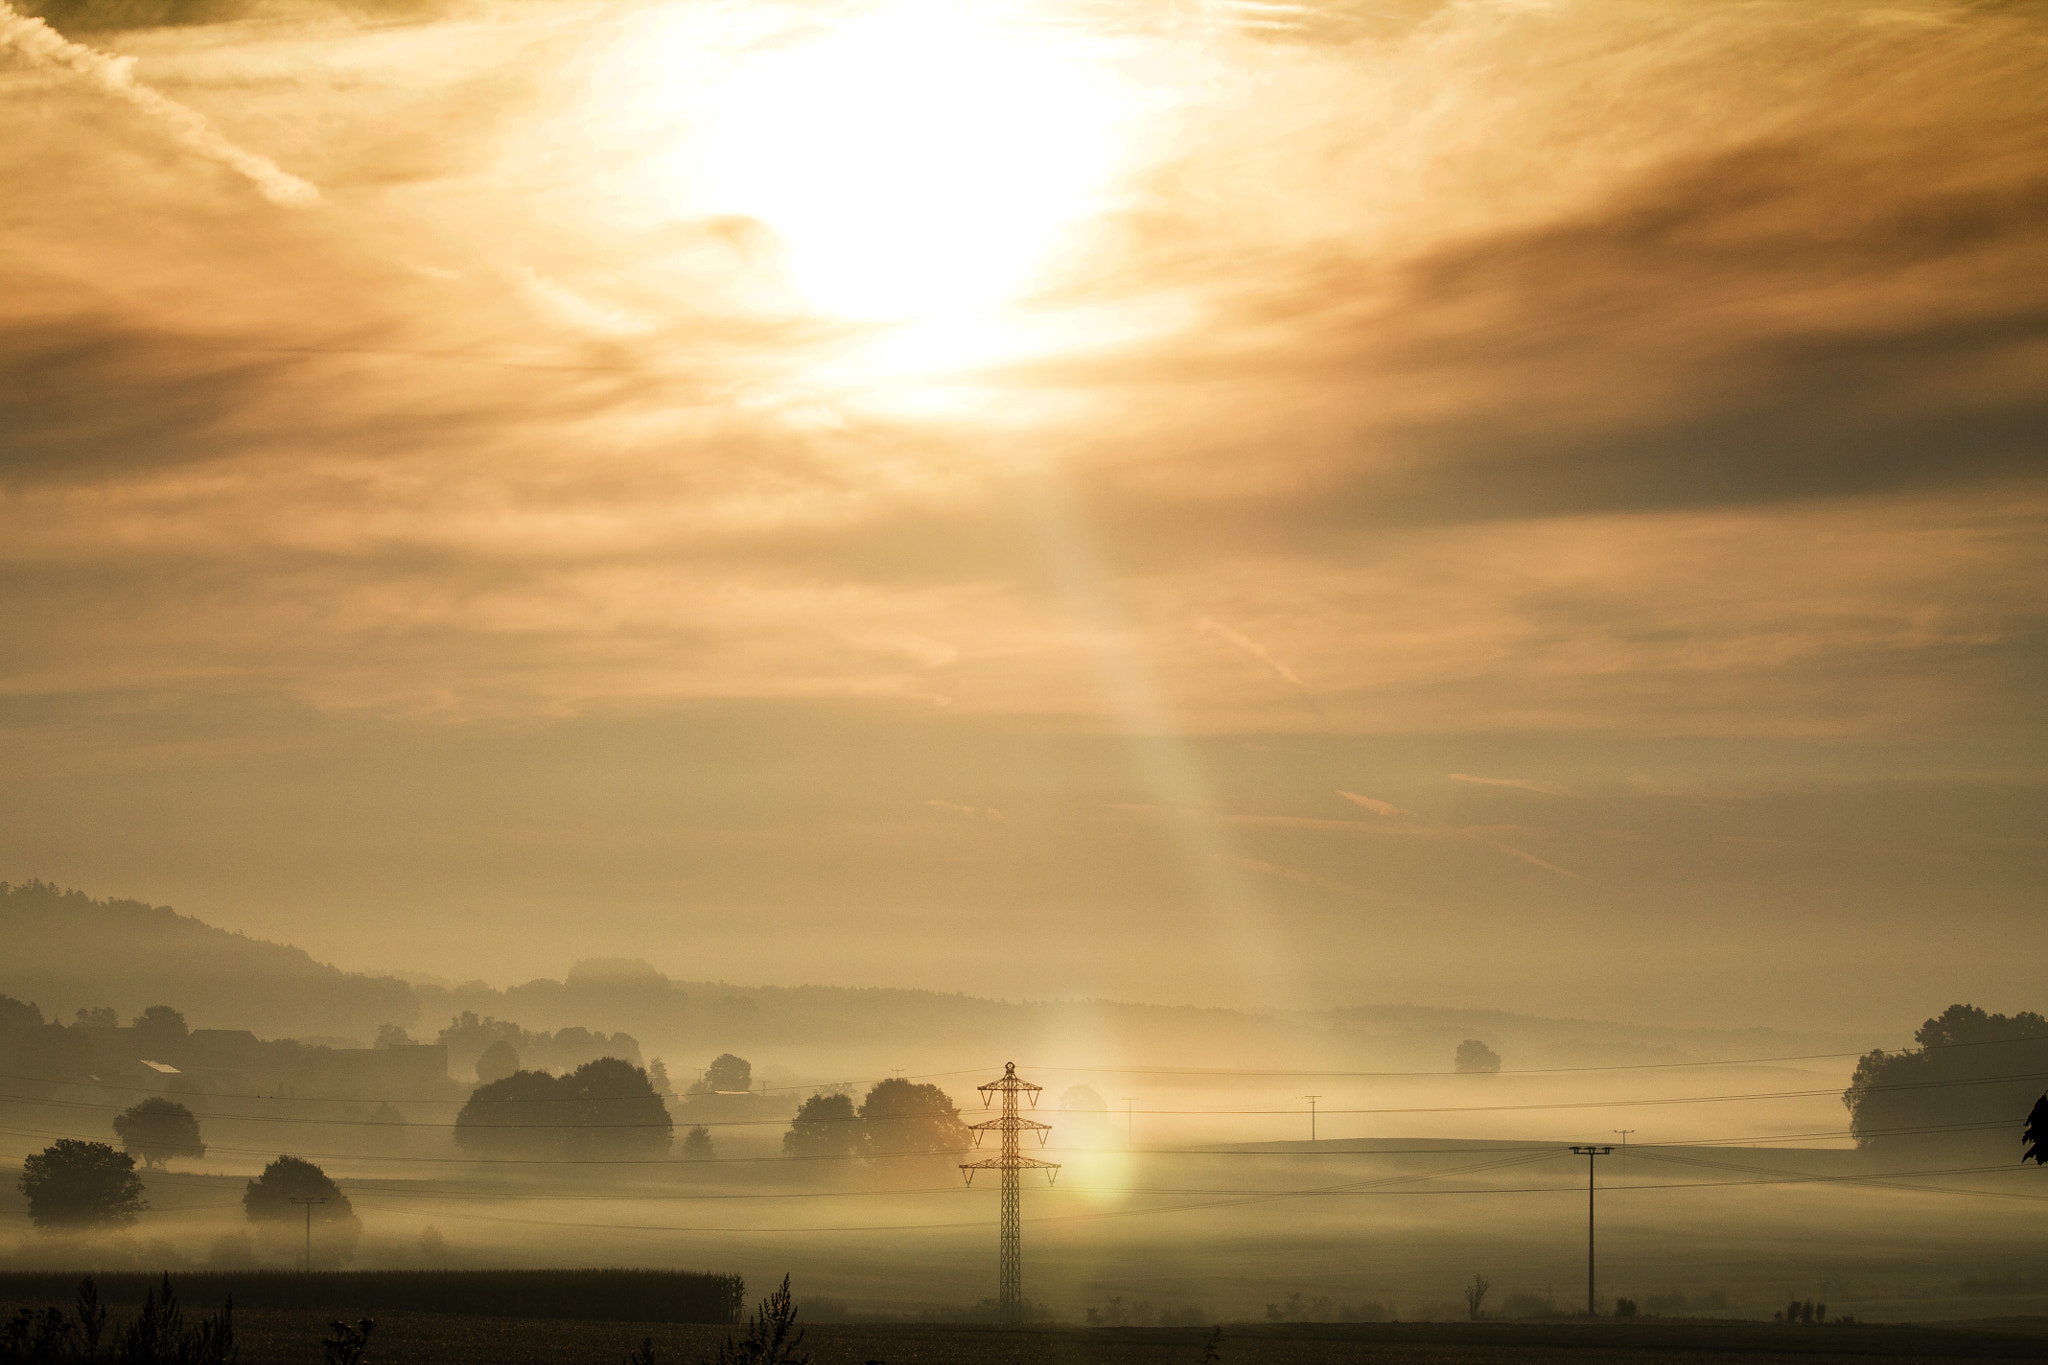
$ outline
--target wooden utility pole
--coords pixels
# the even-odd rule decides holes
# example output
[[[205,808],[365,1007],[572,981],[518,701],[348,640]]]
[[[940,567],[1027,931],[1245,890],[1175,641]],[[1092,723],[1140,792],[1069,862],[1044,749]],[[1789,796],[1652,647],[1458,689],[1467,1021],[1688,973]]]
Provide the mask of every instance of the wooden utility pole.
[[[1589,1316],[1597,1316],[1595,1293],[1595,1274],[1594,1171],[1596,1158],[1612,1153],[1615,1148],[1611,1145],[1582,1145],[1569,1148],[1575,1154],[1585,1155],[1588,1159],[1588,1287],[1587,1310]]]
[[[330,1200],[326,1197],[293,1197],[289,1202],[305,1207],[305,1247],[303,1269],[304,1273],[310,1273],[310,1239],[311,1215],[314,1206],[326,1204]]]

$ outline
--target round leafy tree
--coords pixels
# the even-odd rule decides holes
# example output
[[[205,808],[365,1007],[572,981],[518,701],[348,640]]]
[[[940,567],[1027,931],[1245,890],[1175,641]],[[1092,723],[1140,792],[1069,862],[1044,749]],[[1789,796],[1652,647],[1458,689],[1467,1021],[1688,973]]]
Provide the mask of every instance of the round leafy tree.
[[[559,1130],[569,1120],[571,1106],[555,1078],[542,1071],[520,1071],[478,1086],[455,1118],[454,1138],[458,1146],[474,1157],[500,1158],[539,1155],[558,1140]]]
[[[715,1160],[715,1152],[713,1140],[709,1130],[705,1125],[694,1125],[687,1132],[681,1145],[681,1154],[684,1160]]]
[[[884,1080],[872,1087],[859,1110],[867,1150],[878,1155],[955,1153],[967,1149],[973,1140],[953,1101],[940,1087],[896,1077]]]
[[[148,1054],[159,1059],[175,1053],[181,1049],[189,1037],[190,1030],[182,1013],[168,1005],[155,1005],[149,1007],[132,1021],[137,1040]]]
[[[852,1156],[863,1150],[861,1127],[851,1096],[841,1093],[816,1093],[803,1102],[783,1139],[785,1156],[810,1159]]]
[[[723,1053],[711,1062],[702,1080],[692,1087],[693,1093],[737,1093],[750,1092],[752,1085],[752,1067],[747,1060],[730,1053]]]
[[[259,1178],[248,1182],[243,1197],[244,1212],[251,1222],[275,1227],[281,1233],[306,1226],[309,1211],[315,1255],[324,1253],[338,1258],[349,1256],[361,1234],[361,1225],[346,1195],[317,1164],[284,1154],[267,1165]]]
[[[112,1125],[126,1152],[141,1159],[145,1167],[161,1167],[172,1157],[203,1157],[207,1149],[201,1138],[197,1118],[182,1104],[160,1096],[146,1099],[116,1117]]]
[[[1491,1074],[1501,1071],[1502,1061],[1499,1055],[1480,1039],[1466,1039],[1459,1044],[1455,1053],[1454,1067],[1457,1072],[1468,1074]]]
[[[480,1157],[559,1155],[578,1160],[663,1155],[673,1142],[673,1121],[644,1069],[618,1058],[599,1058],[560,1078],[525,1070],[478,1087],[456,1118],[455,1139],[465,1151]]]
[[[25,1159],[18,1187],[28,1199],[30,1219],[41,1228],[117,1227],[132,1224],[138,1213],[148,1208],[133,1157],[104,1143],[64,1139]]]
[[[604,1057],[586,1063],[561,1080],[574,1100],[578,1127],[570,1135],[568,1146],[571,1156],[652,1157],[667,1153],[673,1141],[673,1121],[645,1069],[619,1058]]]

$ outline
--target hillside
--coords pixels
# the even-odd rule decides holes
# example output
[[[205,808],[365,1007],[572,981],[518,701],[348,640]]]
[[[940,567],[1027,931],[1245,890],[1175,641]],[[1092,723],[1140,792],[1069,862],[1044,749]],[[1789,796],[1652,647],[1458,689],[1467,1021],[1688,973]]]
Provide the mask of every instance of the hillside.
[[[1317,1010],[1257,1012],[1095,1000],[1011,1001],[928,990],[823,986],[745,986],[710,980],[676,981],[636,958],[576,962],[561,979],[541,978],[499,990],[479,981],[459,986],[343,972],[295,947],[253,939],[141,901],[105,899],[32,882],[0,886],[0,930],[8,949],[0,974],[0,993],[38,1002],[47,1018],[66,1019],[80,1006],[112,1005],[124,1019],[157,1002],[181,1008],[195,1027],[247,1028],[267,1037],[340,1037],[368,1041],[385,1022],[406,1025],[428,1040],[462,1010],[517,1021],[529,1029],[591,1028],[631,1033],[649,1056],[666,1055],[681,1080],[722,1050],[739,1050],[786,1080],[891,1067],[931,1070],[1008,1058],[1030,1064],[1431,1069],[1445,1065],[1460,1038],[1483,1037],[1516,1068],[1723,1059],[1837,1050],[1904,1041],[1753,1030],[1677,1029],[1404,1004]]]
[[[37,1003],[46,1017],[66,1022],[78,1007],[112,1006],[125,1021],[153,1003],[171,1004],[183,1011],[193,1027],[246,1028],[266,1037],[337,1035],[352,1038],[371,1038],[381,1023],[411,1024],[419,1016],[419,1002],[410,985],[398,979],[349,973],[319,962],[297,947],[263,941],[214,927],[165,907],[124,899],[96,900],[83,893],[33,881],[21,884],[0,883],[0,942],[5,944],[4,965],[0,965],[0,992]]]

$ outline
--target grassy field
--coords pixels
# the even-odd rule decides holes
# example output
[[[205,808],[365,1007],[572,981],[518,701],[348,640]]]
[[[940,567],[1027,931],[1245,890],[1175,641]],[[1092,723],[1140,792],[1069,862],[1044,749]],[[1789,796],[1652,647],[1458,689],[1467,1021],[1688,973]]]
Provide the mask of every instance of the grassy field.
[[[1220,1365],[1323,1365],[1327,1362],[1370,1362],[1374,1365],[1533,1365],[1590,1360],[1605,1365],[1739,1365],[1749,1362],[1893,1361],[2048,1360],[2048,1338],[1891,1326],[1791,1328],[1749,1323],[1604,1322],[1581,1324],[1266,1324],[1225,1326]],[[973,1324],[813,1324],[804,1343],[817,1365],[1044,1365],[1198,1365],[1208,1338],[1207,1328],[998,1328]],[[723,1328],[400,1313],[379,1317],[368,1358],[381,1365],[616,1365],[646,1337],[669,1365],[696,1365],[724,1336]],[[236,1315],[241,1365],[317,1365],[328,1315],[306,1311],[257,1310]]]
[[[1133,1326],[1170,1314],[1264,1322],[1270,1305],[1294,1320],[1463,1320],[1462,1286],[1478,1273],[1494,1282],[1488,1310],[1520,1318],[1584,1304],[1585,1166],[1545,1144],[1378,1140],[1118,1154],[1067,1153],[1059,1185],[1025,1192],[1024,1292],[1070,1325],[1121,1302]],[[352,1267],[397,1270],[628,1266],[737,1272],[754,1299],[788,1273],[812,1320],[958,1318],[995,1291],[995,1190],[985,1181],[967,1190],[952,1169],[840,1169],[770,1161],[573,1177],[456,1165],[425,1180],[412,1171],[336,1170],[365,1227]],[[2030,1166],[1958,1174],[1843,1150],[1667,1147],[1602,1172],[1599,1293],[1636,1299],[1646,1314],[1766,1319],[1790,1299],[1811,1299],[1863,1320],[1924,1322],[2048,1314],[2048,1225],[2041,1216],[2048,1180]],[[177,1275],[292,1267],[302,1251],[295,1229],[273,1247],[241,1215],[242,1173],[150,1172],[151,1210],[130,1233],[84,1246],[31,1230],[13,1190],[0,1190],[0,1263],[21,1271],[170,1270]]]

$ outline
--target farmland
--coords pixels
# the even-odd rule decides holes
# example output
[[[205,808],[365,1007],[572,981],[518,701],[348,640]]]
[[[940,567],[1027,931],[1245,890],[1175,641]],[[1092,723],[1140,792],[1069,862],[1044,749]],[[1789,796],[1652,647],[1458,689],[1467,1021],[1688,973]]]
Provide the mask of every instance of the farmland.
[[[1828,1362],[1879,1359],[1906,1364],[1958,1360],[2048,1360],[2048,1336],[1891,1326],[1791,1328],[1768,1324],[1677,1322],[1535,1324],[1233,1324],[1224,1326],[1219,1365],[1340,1365],[1541,1365],[1591,1359],[1609,1365],[1747,1365],[1751,1362],[1822,1365]],[[1008,1328],[962,1323],[827,1323],[809,1325],[804,1346],[818,1365],[1105,1365],[1197,1365],[1208,1342],[1208,1328]],[[712,1326],[528,1319],[406,1312],[378,1317],[370,1358],[383,1365],[615,1365],[646,1339],[667,1365],[693,1365],[716,1348],[726,1330]],[[236,1313],[240,1365],[314,1365],[331,1314],[317,1310],[257,1310]]]

